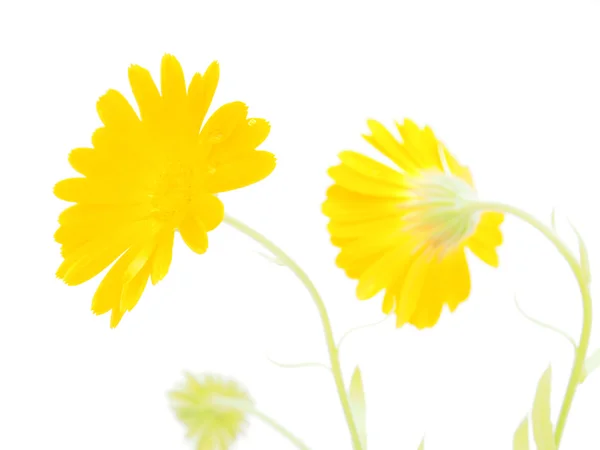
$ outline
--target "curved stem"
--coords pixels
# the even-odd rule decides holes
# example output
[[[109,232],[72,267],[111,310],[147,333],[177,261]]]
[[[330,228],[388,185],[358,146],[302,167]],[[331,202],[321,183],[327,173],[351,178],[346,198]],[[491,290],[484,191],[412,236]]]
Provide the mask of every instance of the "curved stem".
[[[251,414],[255,416],[276,430],[284,436],[298,448],[302,450],[309,450],[309,448],[298,438],[277,422],[275,420],[261,412],[255,409],[252,411],[247,411]]]
[[[385,318],[373,323],[358,326],[347,331],[340,339],[337,344],[338,350],[342,348],[341,347],[346,338],[355,332],[361,330],[373,327],[378,325],[388,320],[388,319],[393,316],[389,315],[385,317]]]
[[[507,213],[519,218],[528,223],[539,231],[553,244],[569,265],[577,280],[583,301],[583,325],[570,377],[561,409],[559,415],[555,431],[555,443],[558,450],[571,406],[578,386],[582,377],[585,361],[590,339],[592,324],[592,303],[587,279],[578,260],[552,229],[528,213],[512,206],[499,203],[486,203],[475,203],[473,207],[479,210],[492,211]]]
[[[251,403],[244,401],[239,401],[228,399],[214,399],[213,401],[218,404],[226,406],[247,414],[255,416],[271,427],[285,437],[299,449],[304,450],[310,450],[308,446],[300,439],[271,417],[263,413],[254,407]]]
[[[282,363],[274,360],[267,355],[267,359],[273,364],[279,367],[284,368],[316,368],[314,367],[325,369],[331,372],[331,368],[324,364],[316,362],[291,363]]]
[[[574,339],[562,330],[554,326],[541,321],[531,316],[525,312],[519,304],[515,295],[514,301],[517,309],[523,317],[535,324],[543,328],[545,328],[556,333],[560,335],[568,341],[572,346],[575,351],[577,351],[577,344]]]
[[[314,285],[308,276],[296,262],[281,249],[264,236],[248,226],[236,219],[226,215],[224,219],[224,222],[250,237],[268,250],[280,261],[292,270],[292,271],[303,284],[309,292],[318,310],[323,327],[327,347],[329,354],[331,368],[339,397],[349,429],[354,450],[362,450],[362,446],[351,409],[347,392],[345,387],[338,354],[338,348],[336,347],[330,322],[324,303]]]

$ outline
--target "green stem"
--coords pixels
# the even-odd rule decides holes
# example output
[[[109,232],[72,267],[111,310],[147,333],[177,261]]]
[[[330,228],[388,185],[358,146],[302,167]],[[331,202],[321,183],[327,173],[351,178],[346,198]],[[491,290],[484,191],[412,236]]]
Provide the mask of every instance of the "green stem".
[[[338,353],[338,348],[336,347],[330,322],[324,303],[313,283],[308,276],[296,262],[281,249],[264,236],[248,226],[236,219],[226,215],[224,219],[224,222],[250,237],[268,250],[280,261],[290,268],[297,277],[303,284],[309,292],[318,310],[322,323],[327,347],[329,354],[331,368],[339,397],[349,429],[354,450],[362,450],[360,438],[355,424],[343,378]]]
[[[249,411],[249,413],[259,418],[264,422],[269,425],[276,430],[290,441],[297,447],[302,450],[309,450],[309,448],[298,438],[273,419],[272,418],[257,410],[252,410],[254,411]]]
[[[284,436],[298,448],[302,450],[310,450],[308,446],[292,433],[272,418],[258,410],[249,402],[226,399],[214,399],[213,401],[217,404],[225,406],[247,414],[255,416]]]
[[[526,222],[538,230],[552,243],[567,262],[577,280],[583,301],[583,325],[570,377],[561,409],[559,415],[555,431],[555,441],[558,450],[571,406],[578,386],[582,377],[587,352],[589,344],[592,326],[592,303],[587,279],[578,260],[569,249],[552,229],[526,212],[512,206],[499,203],[486,203],[472,205],[478,210],[493,211],[510,214]]]
[[[346,338],[357,331],[362,330],[376,326],[386,321],[392,317],[394,316],[390,315],[389,315],[385,317],[385,318],[373,323],[358,326],[349,330],[342,336],[338,342],[337,346],[338,350],[341,349],[342,345]]]
[[[515,296],[514,302],[517,309],[521,314],[525,318],[540,327],[545,328],[556,333],[560,335],[568,341],[572,346],[575,352],[577,351],[577,344],[574,339],[562,330],[556,327],[549,324],[543,322],[531,316],[525,312],[519,304]]]
[[[291,363],[284,363],[278,362],[267,356],[267,359],[273,364],[279,367],[284,368],[322,368],[331,371],[330,367],[329,367],[324,364],[316,362]]]

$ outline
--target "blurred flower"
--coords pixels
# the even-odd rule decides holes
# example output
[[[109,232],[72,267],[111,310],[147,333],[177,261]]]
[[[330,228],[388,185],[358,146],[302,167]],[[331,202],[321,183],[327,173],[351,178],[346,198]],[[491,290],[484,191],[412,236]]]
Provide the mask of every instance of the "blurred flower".
[[[177,418],[187,427],[187,437],[196,440],[196,450],[227,450],[246,426],[246,409],[252,409],[253,405],[251,400],[246,392],[234,382],[213,376],[204,376],[200,378],[195,378],[187,373],[185,381],[179,389],[171,392],[169,396]]]
[[[329,169],[329,174],[336,183],[328,189],[322,212],[331,219],[328,226],[333,244],[341,249],[335,263],[350,277],[358,280],[357,297],[362,300],[371,298],[384,289],[383,311],[387,314],[395,310],[398,327],[408,322],[419,328],[431,327],[437,323],[444,303],[452,311],[469,296],[470,276],[465,253],[466,247],[490,266],[498,267],[497,248],[503,242],[499,227],[504,215],[492,212],[481,213],[476,209],[477,196],[469,169],[460,164],[437,138],[429,127],[421,129],[410,120],[396,125],[403,141],[398,141],[381,123],[371,120],[367,123],[372,133],[364,138],[396,165],[396,169],[353,151],[340,152],[341,164]]]
[[[219,80],[219,65],[214,61],[203,75],[195,73],[187,89],[182,68],[175,57],[166,54],[161,61],[161,94],[147,70],[135,65],[129,68],[129,81],[139,109],[139,117],[123,95],[111,89],[97,102],[97,111],[104,125],[92,135],[92,148],[76,148],[70,153],[69,162],[83,177],[62,180],[53,188],[57,198],[76,203],[59,216],[60,226],[55,235],[64,259],[56,274],[69,285],[78,285],[96,276],[117,259],[100,284],[92,302],[92,309],[97,315],[112,311],[110,327],[116,327],[125,312],[134,309],[150,277],[154,285],[167,274],[171,262],[174,233],[177,229],[188,247],[196,253],[204,253],[208,246],[207,232],[217,227],[224,218],[224,206],[215,194],[247,186],[265,178],[276,166],[272,153],[255,150],[269,134],[269,125],[264,119],[247,119],[247,106],[240,102],[228,103],[217,109],[202,127]]]

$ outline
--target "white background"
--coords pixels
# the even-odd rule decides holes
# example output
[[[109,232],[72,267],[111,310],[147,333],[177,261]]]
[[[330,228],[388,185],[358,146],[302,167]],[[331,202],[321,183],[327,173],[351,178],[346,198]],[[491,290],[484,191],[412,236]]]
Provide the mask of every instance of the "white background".
[[[88,145],[98,122],[94,103],[108,88],[117,88],[131,99],[126,70],[133,62],[148,68],[157,78],[162,54],[171,52],[181,61],[188,78],[218,58],[222,75],[213,106],[237,99],[247,102],[252,116],[268,118],[273,130],[263,147],[276,153],[279,167],[265,182],[222,196],[228,212],[265,233],[290,253],[308,271],[325,298],[337,337],[352,327],[381,319],[380,298],[361,303],[354,298],[355,284],[336,268],[320,206],[329,181],[325,173],[341,149],[373,151],[359,135],[367,131],[366,119],[373,116],[388,125],[405,117],[430,126],[462,162],[470,166],[482,198],[513,203],[548,221],[553,206],[558,206],[566,240],[574,242],[564,217],[569,216],[588,242],[593,273],[599,261],[598,167],[600,112],[600,2],[596,0],[471,2],[331,1],[67,1],[5,2],[0,7],[0,196],[0,304],[0,449],[12,450],[43,448],[70,450],[192,449],[168,406],[165,393],[181,380],[182,371],[222,373],[245,383],[261,410],[279,419],[316,450],[348,449],[350,443],[332,381],[322,369],[280,369],[267,362],[266,354],[283,362],[327,361],[317,313],[307,293],[288,271],[262,259],[255,244],[224,225],[210,234],[210,252],[199,257],[177,240],[171,272],[159,286],[148,288],[136,309],[114,330],[109,329],[109,316],[94,317],[89,304],[100,277],[80,287],[68,287],[53,276],[60,262],[59,247],[53,240],[58,214],[66,205],[52,196],[53,183],[73,174],[66,161],[71,148]],[[538,378],[551,361],[554,370],[553,417],[557,416],[571,364],[572,350],[565,340],[522,319],[512,303],[515,292],[527,311],[578,336],[582,309],[572,274],[551,246],[526,225],[510,218],[505,225],[500,270],[494,270],[472,257],[473,290],[470,299],[431,330],[395,329],[392,321],[349,337],[341,353],[347,379],[359,362],[367,391],[370,450],[415,449],[425,432],[428,450],[510,449],[514,429],[530,407]],[[561,449],[599,449],[600,372],[578,390]],[[260,422],[253,421],[236,449],[288,449],[290,444]],[[598,328],[592,338],[592,350],[600,346]]]

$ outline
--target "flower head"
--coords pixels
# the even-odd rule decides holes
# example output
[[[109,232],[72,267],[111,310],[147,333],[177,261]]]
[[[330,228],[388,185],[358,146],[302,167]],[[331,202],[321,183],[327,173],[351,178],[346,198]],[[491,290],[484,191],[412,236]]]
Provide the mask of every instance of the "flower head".
[[[477,197],[470,171],[459,163],[428,127],[421,129],[409,120],[396,125],[403,141],[398,140],[380,123],[370,119],[368,124],[372,134],[363,137],[395,164],[396,169],[353,151],[345,151],[340,154],[341,164],[330,168],[329,173],[335,184],[328,189],[322,212],[331,219],[328,226],[333,244],[341,249],[336,261],[349,277],[358,280],[357,297],[362,300],[371,298],[384,289],[383,311],[387,314],[395,310],[398,327],[408,322],[419,328],[431,327],[437,323],[444,303],[452,311],[469,296],[470,276],[465,253],[466,247],[485,262],[494,267],[498,265],[497,247],[503,242],[499,227],[504,218],[502,214],[490,212],[480,213],[475,206]]]
[[[96,276],[116,260],[98,287],[92,302],[92,309],[97,315],[112,311],[111,326],[116,327],[125,312],[134,309],[150,277],[154,285],[166,276],[171,262],[174,233],[177,229],[188,247],[196,253],[204,253],[208,246],[208,232],[217,227],[224,218],[224,207],[217,194],[253,184],[269,175],[275,167],[275,158],[270,152],[255,150],[269,134],[269,124],[263,119],[247,119],[247,106],[240,102],[227,103],[218,109],[203,123],[219,80],[219,65],[214,61],[203,75],[195,73],[186,89],[182,67],[174,56],[166,55],[162,58],[160,93],[147,69],[134,65],[129,68],[129,81],[139,109],[139,116],[120,92],[111,89],[97,102],[97,111],[104,126],[94,131],[91,148],[75,148],[69,155],[69,163],[82,177],[66,179],[56,184],[54,191],[57,198],[76,203],[59,215],[60,226],[55,235],[64,259],[56,274],[69,285],[78,285]]]
[[[235,382],[210,375],[197,378],[186,373],[185,381],[179,389],[173,391],[169,394],[174,412],[178,418],[187,428],[187,436],[196,440],[196,450],[227,450],[246,426],[246,410],[252,409],[253,405],[252,401],[244,389]]]

